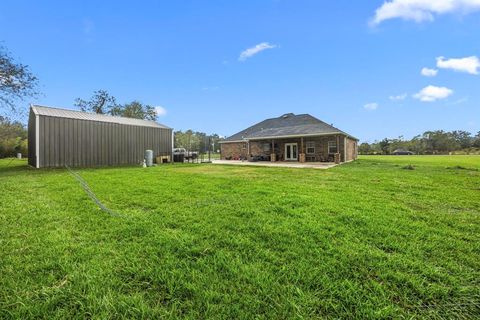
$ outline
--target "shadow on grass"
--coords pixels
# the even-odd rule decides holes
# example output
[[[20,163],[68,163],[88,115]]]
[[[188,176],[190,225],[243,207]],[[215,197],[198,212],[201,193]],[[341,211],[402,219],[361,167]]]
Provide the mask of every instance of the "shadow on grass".
[[[457,165],[458,166],[446,167],[447,170],[461,170],[474,171],[478,171],[478,169],[476,168],[470,168]]]
[[[13,172],[17,172],[31,170],[33,169],[28,164],[26,160],[21,160],[14,158],[7,159],[9,158],[5,159],[0,159],[0,174],[5,173]]]

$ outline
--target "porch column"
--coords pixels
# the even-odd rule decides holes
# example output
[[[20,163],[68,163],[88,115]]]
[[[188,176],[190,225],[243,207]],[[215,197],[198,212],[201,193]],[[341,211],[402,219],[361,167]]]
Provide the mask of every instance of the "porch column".
[[[306,162],[306,157],[304,149],[304,139],[305,138],[301,137],[301,147],[299,157],[299,162],[303,163]]]
[[[272,145],[270,157],[271,157],[271,162],[275,162],[276,161],[275,146],[274,139],[272,139]]]
[[[335,153],[334,160],[336,164],[339,164],[341,161],[340,147],[339,143],[340,141],[340,137],[338,134],[336,137],[336,142],[337,152]]]

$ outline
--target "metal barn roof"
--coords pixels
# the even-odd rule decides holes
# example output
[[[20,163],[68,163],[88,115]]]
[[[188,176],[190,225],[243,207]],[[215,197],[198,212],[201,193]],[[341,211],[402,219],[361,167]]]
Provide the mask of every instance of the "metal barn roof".
[[[31,106],[33,112],[36,114],[45,116],[63,118],[73,119],[94,121],[120,124],[127,125],[162,128],[169,129],[170,128],[162,124],[153,121],[140,119],[121,117],[79,111],[57,108],[35,105]]]

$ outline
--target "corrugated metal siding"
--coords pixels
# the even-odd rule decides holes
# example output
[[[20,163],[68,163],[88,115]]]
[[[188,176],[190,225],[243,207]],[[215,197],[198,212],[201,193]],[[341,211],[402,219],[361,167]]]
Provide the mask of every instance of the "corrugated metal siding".
[[[36,134],[36,126],[35,122],[36,120],[35,115],[31,109],[29,114],[28,129],[28,161],[29,165],[34,166],[36,166],[36,138],[35,140]]]
[[[40,167],[60,167],[66,165],[74,167],[107,166],[137,164],[143,161],[145,150],[150,149],[154,151],[154,156],[165,155],[172,155],[172,129],[166,128],[137,126],[86,120],[62,118],[39,115],[40,133]],[[29,120],[29,139],[35,140],[35,130],[31,128]]]

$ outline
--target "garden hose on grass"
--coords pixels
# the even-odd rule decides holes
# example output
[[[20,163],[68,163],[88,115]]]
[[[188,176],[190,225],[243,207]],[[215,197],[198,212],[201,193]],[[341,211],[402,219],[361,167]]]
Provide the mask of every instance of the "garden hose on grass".
[[[16,161],[16,158],[12,158],[7,164],[5,167],[6,168],[10,166],[13,162],[15,159]]]
[[[117,217],[121,217],[124,215],[115,212],[106,207],[96,196],[92,190],[91,190],[86,182],[82,177],[72,170],[69,166],[65,165],[65,166],[69,172],[79,183],[88,195],[92,200],[94,202],[95,202],[100,209],[105,212],[112,216]]]

